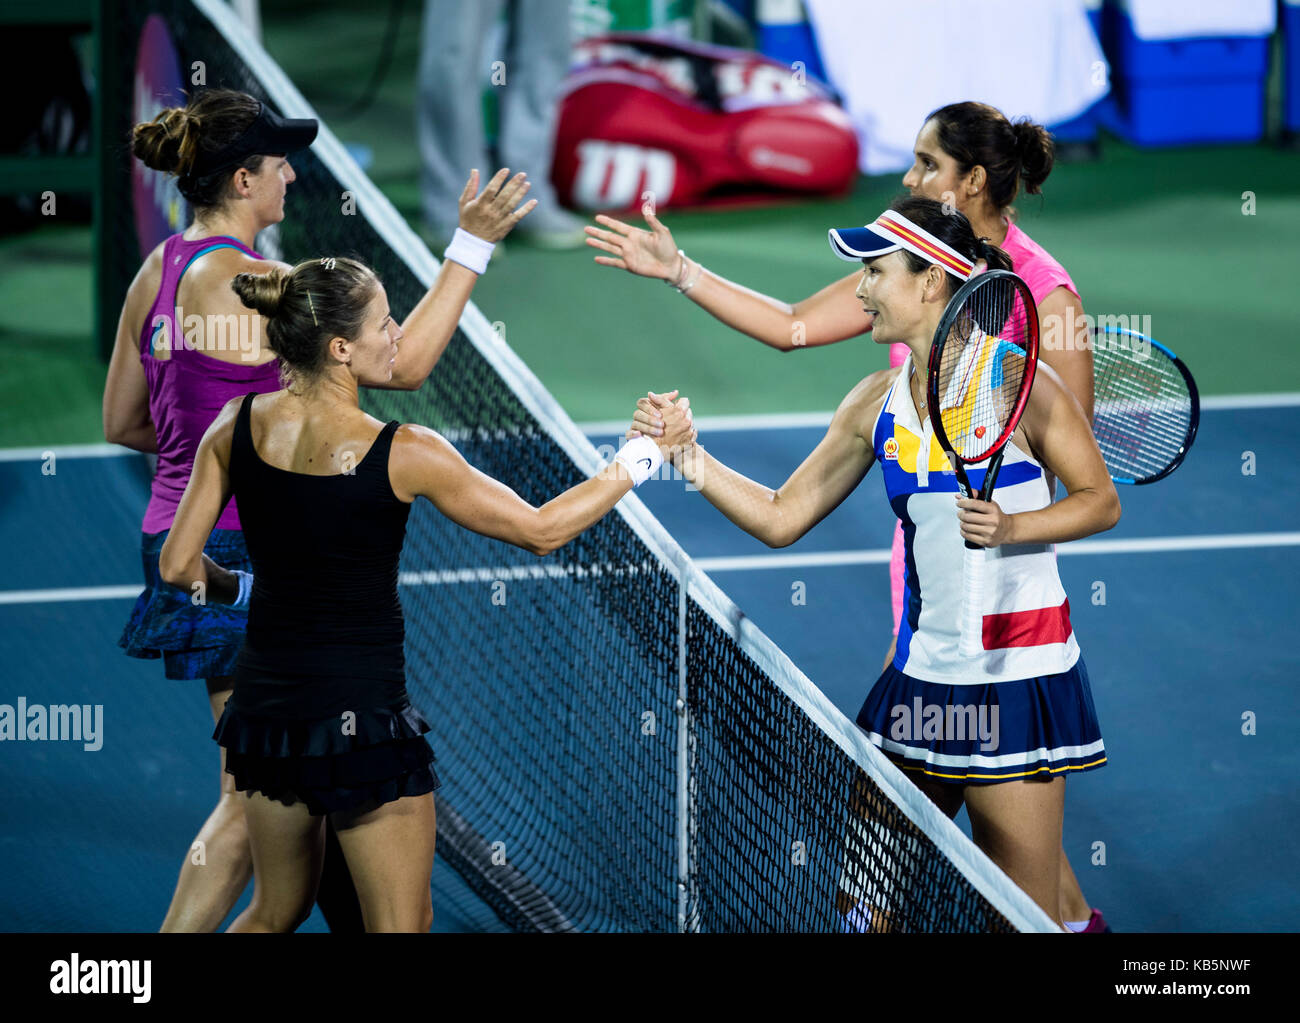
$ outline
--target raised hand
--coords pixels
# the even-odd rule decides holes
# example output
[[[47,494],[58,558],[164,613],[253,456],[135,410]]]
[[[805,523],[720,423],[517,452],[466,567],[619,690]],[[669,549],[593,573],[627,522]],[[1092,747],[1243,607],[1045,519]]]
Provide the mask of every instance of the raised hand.
[[[596,215],[595,220],[610,230],[603,230],[589,225],[585,227],[587,245],[612,255],[594,257],[597,264],[620,268],[641,276],[678,281],[682,267],[682,259],[670,232],[653,213],[645,212],[645,220],[652,227],[650,231],[637,228],[605,215]]]
[[[515,208],[531,186],[525,172],[520,172],[507,182],[508,168],[501,168],[490,180],[482,193],[478,193],[479,173],[477,169],[473,170],[459,199],[459,228],[488,242],[494,243],[505,237],[521,219],[535,208],[538,200],[531,200]]]

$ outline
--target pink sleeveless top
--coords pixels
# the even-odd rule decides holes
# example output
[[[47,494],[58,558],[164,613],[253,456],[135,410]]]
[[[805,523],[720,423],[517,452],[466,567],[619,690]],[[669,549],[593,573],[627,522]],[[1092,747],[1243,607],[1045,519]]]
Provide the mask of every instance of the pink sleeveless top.
[[[144,533],[157,533],[170,528],[191,473],[196,452],[203,435],[227,402],[250,392],[265,393],[280,389],[278,359],[261,365],[223,361],[185,344],[186,318],[194,315],[176,307],[177,287],[184,272],[195,259],[217,248],[234,248],[258,260],[263,257],[234,238],[219,235],[187,242],[179,233],[165,240],[161,284],[141,331],[138,347],[149,390],[149,406],[158,444],[158,462],[142,527]],[[266,338],[250,335],[254,315],[250,309],[248,316],[237,317],[238,324],[225,323],[225,332],[211,336],[254,357]],[[221,514],[214,528],[240,530],[236,504],[233,497]],[[155,358],[154,349],[170,349],[170,358]]]
[[[1013,271],[1024,280],[1029,287],[1036,303],[1041,304],[1048,294],[1057,287],[1065,287],[1079,298],[1079,294],[1070,277],[1061,265],[1041,246],[1014,224],[1009,224],[1007,234],[1000,247],[1010,256],[1013,262]]]

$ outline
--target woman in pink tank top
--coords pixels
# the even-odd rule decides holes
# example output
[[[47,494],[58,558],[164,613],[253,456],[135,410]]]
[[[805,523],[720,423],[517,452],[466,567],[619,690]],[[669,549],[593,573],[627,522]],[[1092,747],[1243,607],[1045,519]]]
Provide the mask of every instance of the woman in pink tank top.
[[[201,91],[185,107],[169,108],[133,130],[132,153],[149,167],[178,177],[178,188],[195,212],[187,230],[168,238],[150,253],[127,292],[104,390],[105,439],[158,457],[141,531],[145,585],[119,642],[130,656],[163,660],[167,679],[205,679],[214,721],[220,717],[232,689],[231,679],[247,625],[247,607],[207,601],[204,592],[185,593],[166,584],[159,575],[159,556],[191,474],[199,443],[221,409],[234,397],[280,390],[279,364],[267,345],[264,319],[244,306],[230,285],[237,273],[265,274],[284,264],[262,258],[252,246],[260,231],[283,220],[286,191],[296,177],[286,155],[309,146],[318,132],[315,119],[283,119],[254,97],[230,89]],[[518,206],[529,186],[522,172],[509,180],[503,168],[479,195],[477,171],[473,172],[461,198],[461,226],[433,286],[401,325],[405,337],[388,387],[413,390],[423,383],[450,339],[490,250],[535,204]],[[252,875],[252,864],[243,806],[226,771],[223,751],[220,799],[195,838],[204,856],[186,858],[162,929],[213,931],[228,914]],[[330,834],[319,902],[332,929],[362,930],[360,910],[335,837]],[[234,499],[222,511],[203,551],[211,561],[231,570],[252,571]]]
[[[1013,125],[999,110],[984,103],[962,102],[936,109],[926,118],[916,140],[913,164],[902,181],[913,196],[949,203],[969,219],[977,235],[1011,255],[1014,270],[1027,281],[1039,307],[1042,335],[1041,360],[1051,366],[1079,401],[1090,423],[1093,409],[1093,371],[1091,350],[1078,342],[1083,312],[1077,289],[1061,265],[1014,224],[1013,202],[1023,179],[1027,193],[1037,194],[1052,168],[1055,152],[1051,135],[1041,126],[1024,120]],[[648,232],[602,214],[595,219],[605,228],[587,226],[587,244],[607,254],[594,257],[599,264],[666,281],[724,323],[776,349],[786,351],[823,346],[870,332],[872,320],[853,295],[862,275],[857,271],[792,304],[757,292],[710,272],[678,249],[668,229],[652,213],[647,213]],[[1088,907],[1062,850],[1063,906],[1072,930],[1101,931],[1107,927],[1099,912]],[[890,573],[894,638],[898,633],[903,597],[904,552],[901,525],[895,529]],[[908,354],[905,345],[892,345],[889,365],[899,368]],[[895,651],[892,642],[883,663],[891,664]]]

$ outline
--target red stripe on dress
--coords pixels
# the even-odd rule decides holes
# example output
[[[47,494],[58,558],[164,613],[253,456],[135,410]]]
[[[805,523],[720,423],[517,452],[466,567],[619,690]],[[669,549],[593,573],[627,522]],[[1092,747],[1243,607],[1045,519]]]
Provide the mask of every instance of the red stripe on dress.
[[[1018,647],[1028,647],[1067,642],[1072,630],[1069,619],[1068,597],[1060,606],[1008,613],[988,614],[983,617],[983,644],[985,651]]]

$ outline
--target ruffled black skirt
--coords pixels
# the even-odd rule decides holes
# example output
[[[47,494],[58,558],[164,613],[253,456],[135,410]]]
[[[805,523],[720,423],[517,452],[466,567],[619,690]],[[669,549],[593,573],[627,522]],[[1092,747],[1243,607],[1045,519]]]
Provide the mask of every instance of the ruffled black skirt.
[[[337,685],[297,680],[253,680],[237,678],[234,692],[216,726],[213,737],[226,751],[226,770],[234,776],[238,791],[256,791],[287,806],[302,802],[314,816],[347,810],[368,810],[403,797],[423,795],[436,790],[440,783],[433,767],[436,757],[424,736],[432,727],[407,699],[404,687],[356,685],[352,700],[327,698]],[[333,714],[285,716],[283,712],[295,703],[306,709],[314,702],[317,713],[334,704]],[[325,699],[308,700],[313,690],[324,690]],[[285,692],[308,694],[307,698],[285,699]]]

